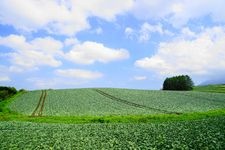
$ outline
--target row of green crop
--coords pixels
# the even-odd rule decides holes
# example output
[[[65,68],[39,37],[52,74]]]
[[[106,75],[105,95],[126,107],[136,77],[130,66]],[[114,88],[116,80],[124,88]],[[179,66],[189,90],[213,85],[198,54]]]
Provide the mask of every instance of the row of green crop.
[[[101,95],[93,90],[94,89],[78,89],[74,90],[52,90],[48,91],[48,95],[46,99],[43,115],[58,116],[98,116],[119,115],[140,114],[150,114],[155,113],[154,111],[142,109],[143,108],[136,108],[128,105],[113,101],[110,99]]]
[[[219,149],[225,149],[225,116],[218,117],[192,121],[165,123],[125,124],[53,124],[44,124],[21,122],[0,122],[0,149],[161,149]]]
[[[161,91],[139,90],[117,89],[100,89],[103,91],[111,95],[131,102],[150,107],[155,107],[153,108],[159,109],[184,113],[189,112],[201,112],[216,109],[224,108],[225,106],[225,94],[219,93],[208,93],[198,92],[169,91]]]
[[[70,90],[48,90],[46,99],[43,111],[43,116],[98,116],[121,115],[139,115],[156,114],[163,113],[163,111],[170,112],[188,113],[191,112],[202,112],[217,109],[225,108],[225,94],[219,93],[188,92],[168,91],[135,90],[117,89],[100,89],[100,90],[113,96],[129,103],[136,104],[143,107],[141,108],[126,104],[121,101],[118,101],[111,99],[108,97],[100,94],[93,89],[72,89]],[[40,91],[32,91],[23,94],[14,101],[12,103],[9,107],[11,110],[27,115],[31,115],[38,103],[41,93]],[[156,110],[163,110],[161,112]],[[145,109],[147,108],[153,108],[151,109]]]
[[[128,105],[113,101],[110,99],[103,96],[91,89],[76,89],[74,90],[48,90],[46,99],[45,104],[43,110],[43,115],[46,116],[103,116],[114,115],[145,114],[153,114],[157,112],[140,108],[136,108]],[[27,115],[31,115],[37,105],[41,95],[41,91],[32,91],[23,94],[12,102],[9,107],[11,110]]]
[[[38,91],[32,91],[26,92],[17,97],[16,99],[12,101],[13,102],[9,105],[9,109],[11,110],[22,114],[31,115],[32,113],[35,109],[38,104],[39,99],[41,95],[41,91],[37,90]]]

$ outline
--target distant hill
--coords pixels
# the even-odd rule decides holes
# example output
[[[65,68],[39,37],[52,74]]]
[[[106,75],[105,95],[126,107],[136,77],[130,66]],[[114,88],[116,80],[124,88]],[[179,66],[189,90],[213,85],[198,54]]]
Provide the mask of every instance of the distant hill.
[[[222,78],[217,78],[205,81],[199,85],[212,85],[225,84],[225,77],[220,77]]]

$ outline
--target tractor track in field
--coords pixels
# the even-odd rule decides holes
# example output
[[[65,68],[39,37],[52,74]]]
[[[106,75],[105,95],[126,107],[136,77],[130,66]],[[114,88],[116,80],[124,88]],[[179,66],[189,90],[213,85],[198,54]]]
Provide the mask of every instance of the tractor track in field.
[[[42,90],[41,92],[41,96],[40,97],[37,105],[31,116],[33,117],[38,116],[42,116],[43,108],[44,108],[44,104],[46,100],[47,94],[47,90]]]
[[[44,105],[44,104],[46,100],[47,94],[47,90],[45,90],[44,93],[45,93],[43,98],[42,102],[39,113],[38,112],[38,116],[42,116]]]
[[[107,93],[103,91],[98,89],[95,89],[93,90],[100,94],[110,99],[118,102],[123,103],[127,105],[132,106],[138,108],[146,109],[162,112],[168,114],[175,114],[179,115],[183,113],[177,112],[173,112],[169,111],[156,108],[150,107],[143,105],[128,101],[114,96]]]
[[[41,96],[40,97],[37,105],[31,116],[35,116],[35,115],[37,112],[42,100],[44,93],[43,89],[41,92]]]

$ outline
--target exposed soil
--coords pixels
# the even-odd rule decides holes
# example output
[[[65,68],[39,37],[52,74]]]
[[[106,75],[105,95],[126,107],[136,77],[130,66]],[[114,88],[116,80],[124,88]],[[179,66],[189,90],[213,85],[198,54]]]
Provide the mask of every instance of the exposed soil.
[[[32,117],[37,116],[42,116],[42,112],[43,112],[44,105],[47,95],[47,90],[42,90],[41,95],[40,97],[37,105],[31,116],[34,116]]]
[[[44,96],[42,102],[39,113],[38,112],[38,116],[42,116],[43,108],[44,108],[44,104],[46,100],[47,95],[47,91],[45,90],[44,92]]]

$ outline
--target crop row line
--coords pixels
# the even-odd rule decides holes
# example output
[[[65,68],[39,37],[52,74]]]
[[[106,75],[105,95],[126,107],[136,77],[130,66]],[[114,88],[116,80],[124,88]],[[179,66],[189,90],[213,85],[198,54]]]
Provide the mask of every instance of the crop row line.
[[[44,104],[46,100],[47,94],[47,90],[42,90],[41,92],[41,96],[40,97],[37,105],[31,116],[42,116],[44,105]]]
[[[94,89],[96,92],[112,100],[120,102],[128,105],[131,106],[139,108],[148,109],[161,112],[168,114],[178,114],[176,115],[183,114],[178,112],[173,112],[169,111],[156,108],[150,107],[143,105],[132,102],[116,97],[105,92],[98,89]]]

